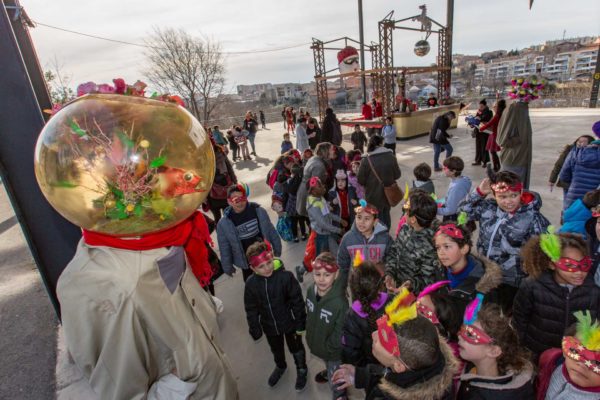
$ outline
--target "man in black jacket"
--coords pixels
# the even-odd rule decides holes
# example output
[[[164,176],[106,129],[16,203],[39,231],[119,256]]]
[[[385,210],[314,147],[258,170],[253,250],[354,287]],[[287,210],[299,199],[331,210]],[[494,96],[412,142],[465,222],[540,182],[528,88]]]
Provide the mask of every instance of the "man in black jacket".
[[[446,158],[451,157],[453,150],[453,148],[448,140],[451,136],[447,131],[449,128],[452,120],[456,118],[456,114],[452,110],[446,113],[437,117],[434,121],[430,134],[430,141],[433,145],[434,153],[434,171],[443,171],[439,163],[439,156],[442,151],[446,151]]]
[[[474,127],[475,142],[476,148],[475,160],[471,165],[483,165],[485,167],[489,161],[489,155],[486,149],[488,134],[479,131],[478,127]],[[490,121],[493,117],[493,112],[489,108],[485,99],[482,99],[479,104],[479,107],[476,116],[480,121],[482,123],[486,123]]]
[[[255,147],[255,141],[256,133],[258,129],[258,125],[257,121],[253,118],[252,114],[249,110],[245,116],[245,120],[244,120],[242,129],[248,131],[248,139],[250,142],[252,150],[252,155],[256,156]]]

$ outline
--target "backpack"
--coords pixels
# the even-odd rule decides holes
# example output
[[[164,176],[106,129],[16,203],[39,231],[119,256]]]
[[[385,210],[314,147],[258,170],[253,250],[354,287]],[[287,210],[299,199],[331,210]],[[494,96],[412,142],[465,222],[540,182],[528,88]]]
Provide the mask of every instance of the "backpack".
[[[289,216],[285,213],[284,213],[279,216],[276,226],[276,229],[281,239],[288,242],[293,241],[294,236],[292,232],[291,220]]]
[[[279,170],[275,169],[272,169],[269,173],[267,177],[267,183],[270,188],[273,189],[275,184],[277,181]]]

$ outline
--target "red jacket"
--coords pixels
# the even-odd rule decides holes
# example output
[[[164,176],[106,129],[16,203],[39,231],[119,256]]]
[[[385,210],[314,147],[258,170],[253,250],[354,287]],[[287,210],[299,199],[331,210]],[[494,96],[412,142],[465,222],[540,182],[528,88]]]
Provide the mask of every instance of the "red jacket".
[[[362,107],[362,115],[365,120],[370,120],[373,118],[372,109],[370,105],[366,104],[365,103]]]

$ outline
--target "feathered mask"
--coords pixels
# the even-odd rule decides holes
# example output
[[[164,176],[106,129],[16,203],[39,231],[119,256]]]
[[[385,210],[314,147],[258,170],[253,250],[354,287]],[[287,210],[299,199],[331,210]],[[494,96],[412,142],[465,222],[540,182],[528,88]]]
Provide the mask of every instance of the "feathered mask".
[[[593,321],[589,310],[584,312],[582,311],[575,312],[574,315],[577,320],[576,331],[576,336],[567,336],[563,338],[562,345],[563,354],[568,357],[584,365],[595,373],[600,375],[600,325],[598,320]]]
[[[462,339],[471,344],[477,345],[490,344],[494,344],[494,339],[481,329],[473,325],[482,306],[484,298],[483,293],[478,293],[474,299],[467,305],[464,316],[463,325],[459,331],[459,335]]]
[[[424,288],[417,297],[417,301],[416,301],[418,313],[429,320],[434,324],[440,324],[439,320],[434,310],[425,305],[421,303],[420,299],[435,292],[442,287],[446,286],[450,283],[449,279],[444,281],[440,281],[429,285]]]
[[[417,318],[417,308],[414,302],[415,296],[409,292],[407,288],[402,288],[392,302],[385,307],[385,314],[377,320],[378,332],[379,341],[386,351],[396,357],[400,357],[400,351],[396,334],[394,329],[394,325],[401,325],[413,319]]]

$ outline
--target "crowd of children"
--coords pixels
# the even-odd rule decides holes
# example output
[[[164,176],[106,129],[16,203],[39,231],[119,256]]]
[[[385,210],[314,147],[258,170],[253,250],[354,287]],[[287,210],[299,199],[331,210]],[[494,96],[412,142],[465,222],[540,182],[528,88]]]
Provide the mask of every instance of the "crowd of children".
[[[517,174],[488,167],[488,176],[473,191],[471,180],[463,175],[464,161],[454,155],[443,161],[443,173],[450,181],[445,197],[437,198],[429,164],[416,165],[412,185],[404,200],[404,214],[392,238],[390,227],[379,222],[380,210],[365,201],[365,189],[356,181],[366,137],[357,125],[351,139],[354,149],[345,153],[341,147],[330,146],[326,177],[312,176],[307,181],[306,218],[297,212],[298,191],[303,182],[303,169],[313,154],[311,148],[298,153],[285,133],[281,153],[266,179],[280,205],[277,213],[290,219],[293,242],[313,239],[314,254],[293,272],[287,271],[266,241],[256,242],[245,251],[253,275],[246,280],[244,298],[250,334],[255,341],[265,334],[276,365],[266,382],[275,387],[286,370],[284,343],[292,354],[297,370],[295,388],[299,392],[307,386],[308,372],[304,340],[312,356],[322,360],[324,368],[313,377],[316,382],[329,383],[332,399],[347,400],[347,388],[365,389],[365,399],[600,399],[600,242],[600,189],[593,190],[575,201],[560,232],[554,229],[542,213],[540,194],[525,190]],[[300,284],[306,271],[314,278],[303,296]],[[478,229],[477,242],[473,245],[474,229]]]

